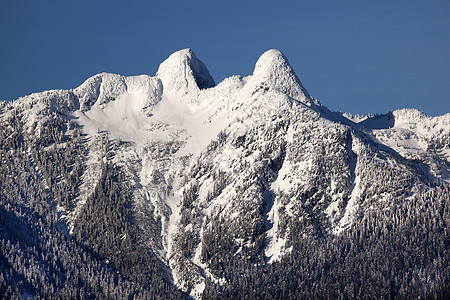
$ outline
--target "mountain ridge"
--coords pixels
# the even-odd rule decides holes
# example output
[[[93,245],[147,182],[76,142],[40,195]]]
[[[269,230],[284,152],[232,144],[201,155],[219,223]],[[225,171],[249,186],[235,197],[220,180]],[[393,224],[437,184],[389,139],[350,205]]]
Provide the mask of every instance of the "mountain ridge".
[[[391,220],[378,221],[376,215],[393,213],[397,219],[404,220],[404,212],[421,219],[413,203],[429,206],[442,228],[446,228],[450,158],[450,114],[431,118],[416,110],[398,110],[387,114],[355,120],[337,112],[333,112],[309,95],[282,52],[272,49],[262,54],[256,63],[253,74],[245,77],[231,76],[216,85],[206,67],[189,48],[174,53],[160,65],[155,76],[124,76],[106,73],[94,75],[72,91],[56,90],[33,94],[2,106],[0,112],[2,135],[2,169],[7,175],[13,170],[35,180],[22,181],[21,176],[5,178],[3,189],[8,190],[7,182],[13,182],[22,195],[32,194],[33,189],[44,193],[58,224],[68,226],[66,234],[85,246],[88,251],[108,264],[125,278],[120,284],[137,283],[143,290],[141,296],[162,291],[147,289],[149,282],[164,282],[162,289],[196,298],[225,295],[244,284],[234,277],[253,282],[252,273],[265,272],[275,266],[284,270],[288,261],[301,262],[294,255],[301,252],[307,240],[328,243],[340,250],[342,238],[357,243],[353,236],[364,235],[375,221],[381,228]],[[16,196],[18,192],[2,192],[2,210],[12,203],[18,207],[40,207],[43,196],[35,196],[35,200]],[[429,259],[441,267],[433,270],[441,274],[448,270],[441,244],[434,242],[436,256]],[[23,153],[21,160],[22,172],[9,162],[15,160],[13,153]],[[426,201],[426,195],[434,195],[435,203],[442,203],[443,210]],[[401,290],[401,282],[391,292],[398,296],[412,294]],[[435,287],[442,287],[449,278],[439,274]],[[420,295],[436,293],[420,285]],[[136,272],[129,267],[140,261],[142,265]],[[55,230],[52,222],[41,230]],[[322,245],[316,251],[333,251]],[[9,261],[13,265],[15,256],[8,253]],[[356,259],[358,254],[341,249]],[[34,291],[32,284],[23,290]],[[396,222],[392,228],[404,225]],[[106,272],[99,266],[96,272]],[[398,272],[413,272],[405,268]]]

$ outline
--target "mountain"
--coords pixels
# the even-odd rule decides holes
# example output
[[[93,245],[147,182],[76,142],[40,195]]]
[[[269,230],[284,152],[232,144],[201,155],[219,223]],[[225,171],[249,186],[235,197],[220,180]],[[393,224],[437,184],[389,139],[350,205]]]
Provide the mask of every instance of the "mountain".
[[[223,298],[276,299],[329,298],[446,298],[450,290],[449,244],[450,164],[450,114],[432,118],[415,109],[402,109],[382,115],[359,117],[331,111],[308,93],[284,55],[279,50],[268,50],[257,60],[253,74],[245,77],[231,76],[216,85],[207,68],[189,48],[174,53],[161,64],[155,76],[124,76],[106,73],[95,75],[74,90],[54,90],[30,95],[0,106],[0,222],[1,254],[0,292],[4,297],[169,299],[184,298],[219,299]]]

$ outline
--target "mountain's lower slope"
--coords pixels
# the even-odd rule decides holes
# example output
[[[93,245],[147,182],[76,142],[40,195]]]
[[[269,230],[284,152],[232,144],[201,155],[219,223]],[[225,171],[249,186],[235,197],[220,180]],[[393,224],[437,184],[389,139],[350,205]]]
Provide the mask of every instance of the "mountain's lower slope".
[[[94,76],[75,90],[45,92],[28,96],[0,107],[1,172],[0,213],[2,249],[0,292],[7,297],[23,296],[87,298],[91,297],[140,298],[295,298],[404,298],[428,296],[444,297],[449,285],[449,191],[450,115],[430,118],[414,110],[402,110],[356,123],[340,114],[331,112],[310,96],[297,77],[285,57],[279,51],[269,50],[258,60],[253,75],[246,77],[232,76],[216,86],[207,69],[190,50],[182,50],[170,56],[160,67],[155,77],[144,76],[126,77],[105,73]]]

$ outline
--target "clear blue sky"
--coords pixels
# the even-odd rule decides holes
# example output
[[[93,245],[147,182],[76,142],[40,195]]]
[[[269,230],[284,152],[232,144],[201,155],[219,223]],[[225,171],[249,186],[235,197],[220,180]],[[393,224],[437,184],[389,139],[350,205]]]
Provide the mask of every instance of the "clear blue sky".
[[[173,52],[189,46],[206,65],[217,83],[231,75],[248,75],[252,73],[255,62],[266,49],[277,48],[285,54],[299,77],[312,96],[331,109],[357,114],[382,113],[401,108],[417,108],[432,116],[450,112],[450,0],[365,0],[237,1],[233,0],[219,1],[130,1],[0,0],[0,99],[9,100],[35,92],[56,88],[67,89],[74,88],[92,75],[105,71],[124,75],[155,74],[159,64]]]

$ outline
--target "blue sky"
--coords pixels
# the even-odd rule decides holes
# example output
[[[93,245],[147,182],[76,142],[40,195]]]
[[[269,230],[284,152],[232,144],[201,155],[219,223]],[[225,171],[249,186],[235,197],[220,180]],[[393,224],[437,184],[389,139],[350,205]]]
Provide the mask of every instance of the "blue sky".
[[[281,50],[288,58],[298,76],[312,96],[331,109],[355,114],[382,113],[401,108],[417,108],[432,116],[450,112],[450,0],[388,0],[246,1],[134,1],[83,1],[59,1],[0,0],[0,99],[9,100],[35,92],[51,89],[68,89],[76,87],[89,77],[99,72],[110,72],[124,75],[155,74],[160,63],[176,50],[190,47],[206,65],[217,83],[231,75],[248,75],[252,73],[255,62],[264,51],[273,48]]]

